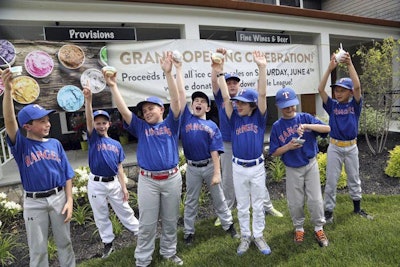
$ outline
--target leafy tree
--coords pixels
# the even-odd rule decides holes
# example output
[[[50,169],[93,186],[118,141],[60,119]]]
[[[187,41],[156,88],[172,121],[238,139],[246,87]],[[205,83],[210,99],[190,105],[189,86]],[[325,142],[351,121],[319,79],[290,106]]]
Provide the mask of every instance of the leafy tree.
[[[399,83],[400,78],[399,57],[400,41],[389,37],[380,42],[374,42],[371,47],[362,46],[356,51],[356,55],[360,57],[361,61],[362,74],[360,76],[360,80],[363,94],[364,104],[364,112],[362,112],[360,120],[360,132],[364,133],[370,150],[374,154],[379,154],[384,150],[391,121],[393,118],[394,105],[399,98],[400,94]]]

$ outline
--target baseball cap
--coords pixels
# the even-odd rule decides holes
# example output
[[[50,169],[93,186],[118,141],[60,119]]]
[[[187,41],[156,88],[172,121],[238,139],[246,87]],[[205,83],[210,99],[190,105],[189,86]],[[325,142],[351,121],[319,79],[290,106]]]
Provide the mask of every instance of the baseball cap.
[[[257,102],[258,98],[258,93],[255,89],[251,88],[248,88],[240,90],[236,96],[231,98],[231,100],[236,100],[249,103],[253,102]]]
[[[37,104],[30,104],[21,109],[18,114],[18,120],[20,127],[32,120],[34,120],[42,118],[50,114],[51,113],[55,112],[55,110],[47,110]]]
[[[108,120],[110,120],[110,116],[109,113],[103,110],[98,110],[93,113],[93,118],[96,118],[98,116],[102,116],[107,117]]]
[[[235,73],[226,73],[225,75],[225,79],[226,81],[230,79],[233,79],[237,81],[238,82],[240,82],[240,80],[239,76]]]
[[[164,106],[163,102],[160,98],[153,96],[146,98],[145,100],[138,103],[137,106],[138,110],[142,111],[142,108],[143,104],[147,103],[151,103],[156,104],[162,107]]]
[[[193,102],[196,97],[197,97],[201,98],[206,99],[209,107],[211,106],[211,101],[208,96],[204,93],[200,91],[197,91],[193,93],[191,97]]]
[[[352,78],[345,77],[347,78],[342,78],[336,81],[336,83],[331,85],[330,87],[332,87],[332,88],[336,86],[338,86],[351,90],[353,90],[353,83],[351,79]]]
[[[282,88],[277,91],[276,96],[276,102],[277,106],[281,109],[286,108],[292,106],[298,105],[299,103],[298,99],[295,92],[292,88],[286,87],[287,88]]]

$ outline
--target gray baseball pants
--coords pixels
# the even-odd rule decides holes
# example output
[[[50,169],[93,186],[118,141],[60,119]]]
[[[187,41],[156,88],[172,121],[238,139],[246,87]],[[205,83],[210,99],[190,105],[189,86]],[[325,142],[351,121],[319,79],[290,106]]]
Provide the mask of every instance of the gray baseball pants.
[[[286,166],[286,190],[288,205],[293,224],[296,229],[302,229],[305,221],[305,214],[304,210],[306,200],[307,202],[307,206],[310,213],[311,221],[314,226],[320,227],[324,225],[325,221],[323,205],[323,201],[320,182],[320,177],[318,163],[315,157],[309,160],[309,164],[298,168],[294,168]]]
[[[199,202],[199,198],[202,187],[203,181],[205,181],[209,189],[212,199],[214,209],[221,222],[221,224],[224,230],[228,230],[233,221],[231,211],[226,204],[224,194],[222,190],[221,184],[211,185],[211,183],[214,171],[214,165],[211,161],[207,166],[201,167],[197,167],[188,165],[186,172],[186,198],[184,212],[184,231],[185,235],[191,234],[195,234],[195,220],[197,215]]]
[[[345,169],[347,176],[347,185],[349,189],[349,193],[352,200],[361,200],[362,196],[361,181],[359,175],[359,159],[358,155],[359,153],[358,149],[357,144],[345,147],[340,147],[333,144],[329,144],[327,152],[327,156],[326,183],[324,195],[324,202],[325,210],[329,211],[333,211],[335,207],[336,203],[336,195],[337,183],[340,177],[342,169],[343,163],[345,164]]]
[[[72,267],[76,266],[74,253],[70,235],[70,223],[64,223],[66,215],[61,213],[66,203],[66,198],[65,191],[61,189],[61,191],[46,198],[37,198],[37,199],[26,197],[24,199],[24,209],[23,213],[27,234],[30,258],[30,267],[49,267],[48,256],[48,234],[49,226],[50,224],[57,248],[59,262],[61,267]]]
[[[155,243],[158,220],[161,219],[161,223],[160,254],[165,257],[170,257],[176,254],[177,238],[177,224],[179,216],[179,208],[181,200],[182,182],[181,172],[174,173],[164,180],[156,180],[146,176],[139,174],[138,189],[139,221],[139,229],[136,249],[135,250],[136,266],[146,266],[150,265],[155,247]]]

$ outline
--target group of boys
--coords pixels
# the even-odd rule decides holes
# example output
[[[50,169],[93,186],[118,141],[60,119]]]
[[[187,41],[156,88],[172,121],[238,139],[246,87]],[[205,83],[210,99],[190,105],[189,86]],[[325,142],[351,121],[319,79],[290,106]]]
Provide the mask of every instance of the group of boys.
[[[243,255],[253,241],[263,255],[272,253],[263,236],[266,213],[282,218],[283,214],[273,208],[265,182],[266,177],[263,152],[267,118],[266,58],[263,52],[253,51],[253,59],[259,70],[258,90],[251,88],[240,89],[240,78],[235,74],[224,73],[224,62],[212,62],[212,87],[219,114],[219,127],[212,121],[205,118],[211,107],[211,100],[204,92],[193,92],[191,107],[187,106],[182,69],[182,62],[175,60],[171,52],[165,52],[159,63],[168,83],[170,98],[169,112],[164,120],[164,104],[158,97],[150,97],[137,105],[140,116],[130,111],[118,89],[115,74],[103,73],[124,122],[124,127],[138,139],[137,154],[139,170],[138,189],[139,221],[128,203],[129,196],[125,183],[122,163],[125,157],[121,144],[109,137],[107,131],[111,124],[109,114],[101,109],[93,113],[90,83],[83,87],[89,146],[89,168],[88,196],[104,247],[103,257],[107,257],[113,250],[114,236],[108,208],[109,203],[124,226],[137,236],[137,245],[135,250],[136,266],[150,266],[154,252],[157,226],[161,219],[160,255],[178,265],[183,265],[183,261],[176,255],[178,217],[181,199],[182,179],[178,166],[179,158],[178,147],[180,135],[187,163],[184,220],[184,243],[190,245],[194,242],[195,226],[200,192],[204,180],[209,188],[218,222],[232,238],[241,238],[236,254]],[[350,78],[343,78],[332,85],[335,100],[324,91],[329,75],[338,65],[333,55],[318,88],[324,108],[330,117],[328,126],[310,114],[296,112],[296,107],[299,103],[295,91],[290,88],[281,88],[276,95],[276,104],[282,115],[272,126],[269,153],[273,156],[280,156],[286,168],[286,192],[289,210],[295,230],[294,241],[300,244],[304,239],[304,206],[306,200],[314,227],[314,236],[321,247],[328,246],[328,240],[323,230],[323,224],[333,221],[333,212],[336,202],[336,185],[344,162],[346,169],[350,194],[354,204],[354,213],[372,219],[360,206],[361,194],[357,143],[358,125],[362,104],[360,83],[348,52],[343,61],[348,67]],[[74,173],[59,140],[46,138],[50,130],[49,115],[55,110],[46,110],[35,104],[25,106],[18,114],[18,123],[15,115],[11,92],[12,73],[8,69],[1,72],[6,89],[3,98],[3,112],[7,135],[7,141],[18,165],[25,194],[24,201],[24,217],[27,233],[31,266],[48,266],[47,253],[47,236],[49,224],[55,229],[54,234],[61,266],[75,266],[75,259],[70,236],[70,222],[72,215],[72,180]],[[330,144],[328,148],[327,179],[324,199],[321,190],[318,165],[316,159],[318,149],[316,136],[330,134]],[[236,201],[240,235],[235,230],[232,213]],[[221,48],[216,51],[226,55],[226,50]],[[19,128],[26,130],[25,136]]]

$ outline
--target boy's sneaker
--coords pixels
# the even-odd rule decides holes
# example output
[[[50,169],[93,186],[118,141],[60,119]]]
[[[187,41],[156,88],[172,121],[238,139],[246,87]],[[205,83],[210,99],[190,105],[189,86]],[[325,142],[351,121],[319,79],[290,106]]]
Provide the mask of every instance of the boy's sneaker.
[[[177,265],[181,265],[179,266],[183,265],[183,261],[184,260],[180,259],[176,254],[170,257],[165,257],[163,258],[174,263]]]
[[[274,208],[272,208],[272,209],[265,212],[267,214],[271,215],[275,217],[283,217],[283,214]]]
[[[318,230],[320,231],[313,232],[315,233],[315,237],[320,247],[324,247],[328,246],[329,243],[327,238],[323,230]]]
[[[370,215],[365,211],[361,209],[360,211],[356,212],[353,213],[357,214],[361,215],[360,216],[370,220],[373,220],[373,216]]]
[[[296,230],[295,233],[294,238],[294,242],[299,244],[303,242],[304,241],[304,237],[305,233],[304,231],[300,231]]]
[[[110,243],[104,243],[104,248],[102,256],[102,258],[107,258],[114,250],[112,242]]]
[[[217,226],[221,226],[221,222],[218,216],[214,223],[214,226],[219,227]]]
[[[239,256],[244,254],[249,248],[251,241],[250,237],[245,237],[245,236],[241,238],[241,240],[240,244],[237,249],[237,253]]]
[[[332,224],[333,222],[333,213],[332,211],[328,211],[326,210],[324,214],[325,216],[325,220],[327,224]]]
[[[271,254],[271,250],[267,243],[265,241],[263,237],[258,237],[260,238],[254,238],[254,242],[255,244],[258,248],[262,254],[267,255]]]
[[[193,243],[194,235],[192,234],[188,234],[184,236],[184,241],[186,245],[192,245]]]
[[[230,234],[232,238],[240,238],[239,234],[237,233],[234,227],[234,224],[232,223],[229,228],[229,229],[225,231]]]

